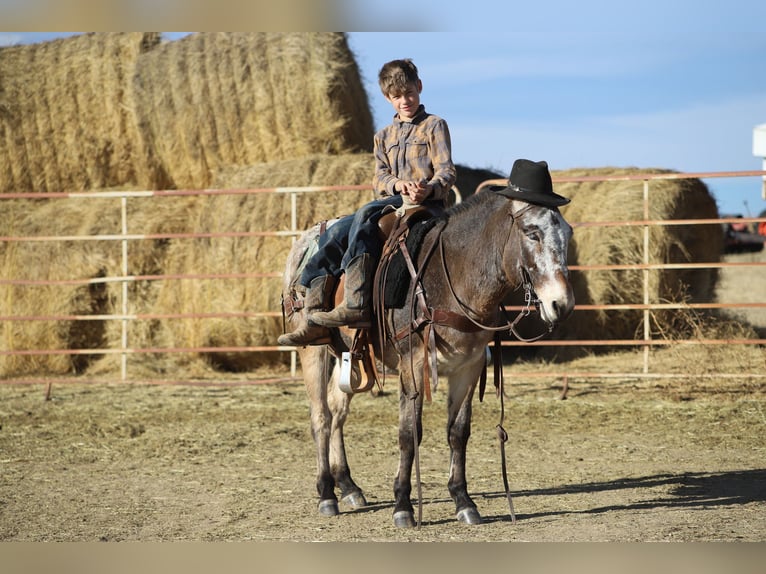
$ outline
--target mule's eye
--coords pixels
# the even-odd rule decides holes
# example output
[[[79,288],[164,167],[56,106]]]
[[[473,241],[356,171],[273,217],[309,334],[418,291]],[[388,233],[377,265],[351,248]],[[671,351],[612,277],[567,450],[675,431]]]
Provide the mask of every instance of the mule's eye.
[[[538,242],[541,240],[541,236],[539,230],[537,229],[528,229],[524,231],[524,232],[527,238],[533,241]]]

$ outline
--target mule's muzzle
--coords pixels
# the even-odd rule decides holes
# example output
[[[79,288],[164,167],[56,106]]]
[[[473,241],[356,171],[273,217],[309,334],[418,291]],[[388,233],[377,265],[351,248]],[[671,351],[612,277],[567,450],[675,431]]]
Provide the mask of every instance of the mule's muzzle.
[[[548,325],[550,331],[560,323],[566,320],[573,312],[575,302],[571,287],[567,286],[567,288],[562,296],[549,299],[542,299],[538,307],[541,319]]]
[[[574,297],[570,297],[562,301],[553,301],[551,305],[557,317],[557,322],[561,322],[567,320],[572,313],[574,309]]]

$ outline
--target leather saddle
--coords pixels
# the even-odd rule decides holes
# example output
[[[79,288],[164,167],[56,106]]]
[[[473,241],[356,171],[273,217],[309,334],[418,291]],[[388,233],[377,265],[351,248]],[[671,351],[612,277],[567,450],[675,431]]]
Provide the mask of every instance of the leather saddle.
[[[382,389],[382,383],[375,364],[375,359],[369,329],[348,330],[353,333],[352,345],[349,351],[340,353],[341,363],[341,373],[339,385],[342,390],[347,393],[357,393],[369,391],[377,384]],[[408,232],[411,226],[418,222],[440,215],[445,210],[439,206],[418,205],[401,212],[392,207],[384,209],[384,215],[378,220],[379,237],[384,243],[383,256],[379,262],[375,275],[376,286],[382,275],[382,266],[386,264],[386,259],[385,255],[398,248],[399,239]],[[336,289],[335,298],[335,306],[343,301],[344,293],[345,275],[342,275]],[[353,364],[360,361],[362,365],[361,379],[356,379],[351,373]],[[379,291],[375,286],[374,291]]]

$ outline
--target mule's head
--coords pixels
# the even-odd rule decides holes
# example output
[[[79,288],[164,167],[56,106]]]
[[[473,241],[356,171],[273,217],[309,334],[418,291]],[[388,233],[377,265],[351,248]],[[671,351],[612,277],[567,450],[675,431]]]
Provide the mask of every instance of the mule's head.
[[[511,272],[509,279],[514,282],[514,270],[518,281],[524,286],[529,303],[534,298],[542,318],[551,328],[568,317],[574,307],[574,295],[570,284],[567,263],[568,244],[572,235],[572,229],[559,212],[558,207],[569,203],[569,199],[555,193],[547,162],[519,159],[514,162],[506,187],[490,186],[490,190],[509,199],[512,222],[511,233],[504,255],[504,267]]]
[[[541,317],[550,328],[567,318],[572,312],[575,302],[573,290],[569,280],[569,271],[567,265],[567,255],[568,247],[573,231],[556,207],[549,207],[513,200],[511,204],[511,215],[513,219],[513,232],[516,239],[511,241],[519,251],[513,260],[522,285],[530,292],[531,297],[537,304]]]

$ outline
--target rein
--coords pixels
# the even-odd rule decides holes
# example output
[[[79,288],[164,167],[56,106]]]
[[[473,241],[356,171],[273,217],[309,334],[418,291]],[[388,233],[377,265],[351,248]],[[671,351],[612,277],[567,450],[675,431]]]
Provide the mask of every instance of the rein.
[[[436,347],[434,325],[443,325],[465,332],[483,330],[495,332],[494,340],[497,351],[494,355],[495,383],[496,392],[501,402],[500,420],[496,427],[500,446],[502,475],[512,523],[517,522],[507,476],[507,468],[505,446],[509,436],[503,427],[505,413],[503,369],[499,351],[500,345],[500,331],[507,330],[522,342],[533,342],[541,339],[553,331],[553,326],[549,326],[548,331],[527,339],[518,332],[517,325],[532,312],[532,307],[539,308],[541,302],[534,290],[529,272],[520,264],[521,285],[524,290],[524,306],[515,319],[499,326],[487,325],[470,317],[470,308],[460,301],[453,285],[447,265],[443,237],[444,224],[436,231],[437,239],[430,244],[422,261],[427,262],[438,244],[443,274],[452,297],[459,309],[459,313],[441,309],[434,309],[428,306],[421,280],[426,264],[417,270],[406,246],[406,233],[402,232],[395,236],[391,235],[384,249],[384,257],[397,248],[401,251],[411,277],[409,296],[410,302],[410,320],[408,326],[392,334],[394,340],[409,339],[411,368],[414,369],[413,344],[412,335],[425,325],[423,340],[425,353],[423,385],[426,400],[430,402],[431,386],[435,389],[438,381]],[[419,440],[416,423],[417,415],[416,399],[420,393],[417,388],[408,389],[402,380],[402,387],[413,408],[413,436],[414,460],[419,503],[417,526],[421,524],[422,502],[419,461]],[[374,297],[376,314],[379,318],[379,341],[385,340],[384,313],[385,306],[382,297]],[[511,226],[509,230],[509,241],[516,219],[534,206],[528,204],[516,213],[511,213]],[[480,382],[479,395],[482,400],[486,381],[486,367]],[[380,284],[385,284],[386,266]],[[505,312],[501,304],[500,309]]]
[[[454,300],[460,308],[463,317],[482,330],[493,331],[501,331],[508,330],[518,339],[523,342],[533,342],[541,339],[551,333],[553,328],[549,327],[548,331],[533,337],[528,338],[524,337],[517,331],[516,327],[522,319],[530,315],[532,304],[538,309],[540,301],[533,288],[527,272],[523,268],[521,271],[522,283],[525,293],[524,297],[525,305],[513,321],[507,321],[506,324],[499,326],[492,326],[483,324],[475,320],[468,314],[470,309],[460,301],[454,289],[446,264],[443,242],[440,235],[439,242],[443,273],[444,273],[447,285]]]
[[[532,304],[538,310],[540,302],[533,288],[529,274],[524,267],[520,267],[521,281],[524,292],[525,305],[513,321],[507,321],[505,325],[493,326],[483,324],[473,319],[469,314],[470,309],[460,301],[455,291],[447,268],[443,237],[440,231],[439,236],[439,246],[443,273],[453,299],[460,309],[462,316],[469,320],[472,324],[481,329],[495,332],[494,339],[496,352],[494,356],[494,365],[496,393],[500,400],[501,406],[500,419],[496,427],[501,457],[501,472],[512,524],[516,524],[516,517],[507,475],[507,465],[505,444],[508,440],[508,435],[503,426],[505,413],[504,394],[504,379],[502,365],[499,351],[500,347],[499,332],[507,329],[516,337],[523,342],[533,342],[542,338],[552,331],[554,327],[549,327],[547,332],[531,338],[526,338],[519,334],[516,327],[523,318],[530,315]],[[518,217],[533,206],[529,204],[511,216],[512,220],[510,235],[513,225]],[[482,400],[486,381],[486,368],[480,383],[479,395]]]

